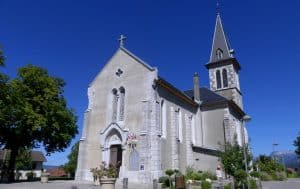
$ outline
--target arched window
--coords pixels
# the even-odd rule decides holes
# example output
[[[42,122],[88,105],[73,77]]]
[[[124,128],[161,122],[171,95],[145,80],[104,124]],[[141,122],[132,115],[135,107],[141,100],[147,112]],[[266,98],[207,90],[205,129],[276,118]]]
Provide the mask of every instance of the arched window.
[[[119,104],[120,102],[119,111],[119,121],[123,121],[124,119],[124,112],[125,106],[124,108],[125,104],[125,91],[124,87],[120,87],[119,92],[120,90],[120,99]]]
[[[166,120],[166,105],[164,101],[162,101],[161,104],[161,136],[165,138],[166,138],[167,127]]]
[[[137,149],[132,149],[134,150],[130,153],[129,162],[129,169],[132,171],[138,171],[139,169],[139,155],[137,151],[135,150]]]
[[[217,70],[216,73],[216,79],[217,85],[217,89],[221,88],[221,77],[220,70]]]
[[[223,57],[223,51],[221,49],[217,49],[216,52],[216,56],[218,60],[222,59]]]
[[[191,136],[192,134],[191,139],[193,140],[191,140],[193,144],[195,144],[195,140],[196,142],[195,137],[195,119],[193,115],[191,118]]]
[[[223,83],[223,87],[228,87],[228,81],[227,74],[227,70],[225,69],[222,70]]]
[[[178,108],[175,113],[176,113],[176,139],[181,142],[182,140],[182,117],[181,110]]]
[[[118,103],[118,96],[117,91],[118,90],[114,89],[112,91],[112,120],[114,123],[117,119],[117,115]]]
[[[183,135],[182,128],[183,130],[182,124],[183,120],[182,119],[182,113],[180,109],[179,108],[178,117],[179,115],[178,124],[178,134],[179,138],[178,138],[181,143],[183,140]]]

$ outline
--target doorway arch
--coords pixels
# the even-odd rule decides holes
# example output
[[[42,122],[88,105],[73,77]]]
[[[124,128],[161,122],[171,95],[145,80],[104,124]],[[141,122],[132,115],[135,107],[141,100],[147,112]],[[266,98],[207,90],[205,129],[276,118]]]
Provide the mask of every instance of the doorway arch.
[[[122,166],[122,160],[124,157],[124,151],[126,148],[126,141],[128,133],[128,131],[124,129],[123,129],[116,123],[112,123],[101,132],[100,133],[100,141],[102,152],[103,161],[104,161],[107,165],[111,163],[116,164],[119,160]]]

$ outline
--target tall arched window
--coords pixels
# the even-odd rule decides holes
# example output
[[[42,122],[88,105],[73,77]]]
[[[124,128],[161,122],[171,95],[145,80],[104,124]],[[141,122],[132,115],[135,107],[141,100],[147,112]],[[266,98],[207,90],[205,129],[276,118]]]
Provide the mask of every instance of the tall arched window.
[[[117,119],[117,115],[118,103],[118,96],[117,91],[118,90],[114,89],[112,91],[112,120],[114,123]]]
[[[119,104],[120,102],[119,111],[119,121],[123,121],[124,119],[124,112],[125,106],[124,108],[125,104],[125,91],[124,87],[120,87],[119,92],[120,90],[120,97]]]
[[[227,70],[225,69],[222,70],[223,83],[223,87],[228,87],[228,81],[227,74]]]
[[[195,120],[194,116],[191,116],[191,136],[192,134],[191,139],[193,140],[191,140],[194,145],[195,143]]]
[[[221,84],[221,77],[220,70],[218,70],[216,71],[216,75],[217,89],[218,89],[222,87]]]
[[[216,50],[216,55],[217,59],[222,59],[223,57],[223,52],[220,48]]]
[[[166,109],[166,105],[164,101],[162,101],[161,104],[161,136],[165,138],[166,138],[167,127],[166,120],[167,122],[166,117],[166,112],[167,114]]]
[[[180,109],[179,108],[178,117],[179,115],[178,122],[178,137],[180,138],[178,138],[181,143],[183,140],[183,135],[182,128],[183,130],[182,121],[183,123],[182,117],[182,113]]]

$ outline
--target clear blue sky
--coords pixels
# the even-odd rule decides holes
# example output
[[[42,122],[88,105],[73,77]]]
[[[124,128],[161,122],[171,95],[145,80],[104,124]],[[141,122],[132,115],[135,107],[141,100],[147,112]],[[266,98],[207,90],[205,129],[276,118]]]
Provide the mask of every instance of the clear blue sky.
[[[3,47],[7,58],[6,67],[0,69],[14,78],[17,68],[30,63],[44,67],[53,75],[63,78],[66,82],[65,95],[68,101],[69,106],[75,108],[79,117],[78,124],[80,133],[76,137],[73,142],[79,139],[81,135],[83,113],[87,107],[87,88],[89,84],[118,47],[117,39],[121,33],[128,37],[125,46],[131,51],[151,65],[159,68],[159,74],[183,91],[192,87],[192,76],[194,72],[200,73],[201,86],[208,86],[208,73],[204,65],[208,62],[209,58],[215,20],[215,14],[216,2],[211,0],[200,0],[188,1],[176,0],[164,1],[156,0],[148,1],[144,0],[108,1],[91,0],[87,1],[71,0],[25,0],[0,0],[0,43]],[[253,119],[248,125],[254,155],[269,154],[272,149],[272,142],[280,143],[276,150],[294,150],[293,141],[300,130],[299,120],[300,114],[300,89],[299,85],[300,65],[300,23],[300,2],[296,0],[283,1],[263,0],[240,1],[236,0],[222,0],[221,5],[221,14],[224,26],[230,42],[242,67],[240,74],[245,110]],[[67,149],[64,153],[56,153],[49,156],[47,164],[59,165],[67,161],[66,157],[71,149]]]

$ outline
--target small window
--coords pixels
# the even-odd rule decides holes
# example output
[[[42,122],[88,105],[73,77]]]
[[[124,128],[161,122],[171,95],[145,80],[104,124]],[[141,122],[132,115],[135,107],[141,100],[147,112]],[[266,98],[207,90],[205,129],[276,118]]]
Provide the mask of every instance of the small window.
[[[218,60],[222,59],[223,57],[223,51],[221,49],[217,49],[216,52],[216,56]]]
[[[217,89],[218,89],[222,87],[221,84],[221,77],[220,70],[218,70],[216,71],[216,75]]]
[[[228,70],[224,69],[222,71],[223,83],[223,87],[225,87],[223,88],[228,87],[228,80],[227,75],[227,71]]]

